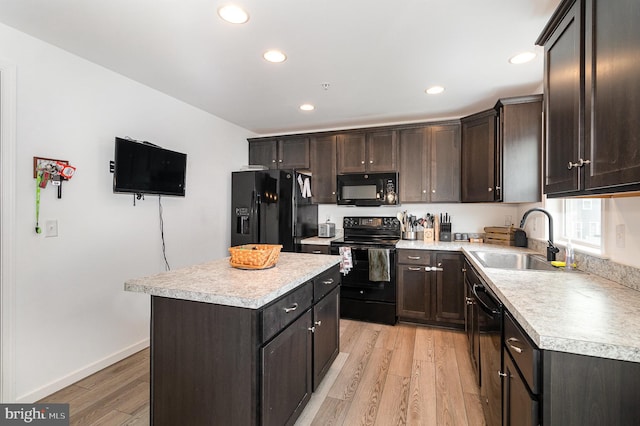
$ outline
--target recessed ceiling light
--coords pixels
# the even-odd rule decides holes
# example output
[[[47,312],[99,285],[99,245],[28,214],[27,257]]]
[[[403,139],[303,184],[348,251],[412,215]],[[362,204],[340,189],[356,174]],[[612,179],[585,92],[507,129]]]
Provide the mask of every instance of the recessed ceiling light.
[[[238,6],[232,5],[228,5],[218,8],[218,15],[224,20],[231,23],[238,24],[242,24],[247,22],[249,18],[248,13]]]
[[[424,91],[428,94],[439,94],[443,92],[445,90],[444,87],[440,86],[433,86],[429,88]]]
[[[537,56],[534,52],[522,52],[510,58],[509,61],[512,64],[521,64],[526,63],[532,60]]]
[[[314,105],[310,104],[301,104],[299,108],[304,111],[311,111],[315,109]]]
[[[270,51],[266,51],[263,55],[264,59],[270,62],[275,63],[279,63],[283,62],[287,59],[286,55],[282,52],[278,50],[268,50]]]

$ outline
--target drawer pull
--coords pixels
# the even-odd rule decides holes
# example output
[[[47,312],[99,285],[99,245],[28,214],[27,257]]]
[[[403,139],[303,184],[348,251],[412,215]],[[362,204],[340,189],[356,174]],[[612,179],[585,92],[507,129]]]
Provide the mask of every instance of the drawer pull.
[[[497,371],[498,375],[498,376],[503,377],[507,377],[507,374],[502,372],[499,370]]]
[[[298,306],[298,303],[294,303],[291,307],[287,308],[284,308],[284,312],[287,313],[291,312],[296,310]]]
[[[514,337],[507,339],[506,342],[510,348],[511,348],[520,355],[523,351],[523,349],[514,345],[511,343],[518,342],[520,341],[516,338],[512,338]]]
[[[419,267],[408,267],[409,270],[414,271],[420,271],[423,269]]]
[[[421,256],[407,256],[407,258],[413,260],[417,260],[421,259]]]
[[[322,251],[318,250],[314,250],[313,249],[312,254],[322,254]]]
[[[313,334],[315,331],[315,326],[311,327],[310,328],[309,326],[308,331],[311,331]]]
[[[334,282],[333,278],[331,278],[328,280],[322,281],[323,284],[328,285],[333,284]]]
[[[321,320],[317,321],[316,322],[315,320],[314,325],[321,326]]]

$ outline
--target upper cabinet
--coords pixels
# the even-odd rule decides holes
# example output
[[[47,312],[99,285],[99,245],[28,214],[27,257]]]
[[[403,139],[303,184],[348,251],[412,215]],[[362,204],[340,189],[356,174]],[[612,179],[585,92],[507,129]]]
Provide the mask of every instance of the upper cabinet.
[[[337,144],[335,135],[320,135],[311,137],[310,146],[310,168],[312,175],[312,199],[314,203],[336,203],[336,150]]]
[[[635,52],[640,46],[640,33],[637,29],[640,13],[636,0],[623,0],[612,2],[601,0],[566,0],[561,3],[536,43],[545,47],[545,73],[544,77],[546,128],[544,192],[550,197],[640,191],[640,78],[640,62],[635,59]]]
[[[364,133],[345,133],[337,136],[337,173],[381,172],[397,171],[397,155],[398,157],[397,131],[393,130],[386,130],[384,131],[375,131]]]
[[[293,138],[272,139],[249,140],[249,165],[263,165],[271,169],[309,169],[310,164],[309,145],[309,138],[305,137],[291,137]]]
[[[460,130],[460,125],[456,124],[428,125],[400,130],[399,143],[400,158],[399,165],[400,174],[399,183],[401,202],[460,202],[460,155],[461,151]]]
[[[462,202],[490,202],[499,201],[512,203],[533,202],[540,201],[541,191],[542,110],[542,95],[527,96],[501,99],[494,108],[462,119]]]

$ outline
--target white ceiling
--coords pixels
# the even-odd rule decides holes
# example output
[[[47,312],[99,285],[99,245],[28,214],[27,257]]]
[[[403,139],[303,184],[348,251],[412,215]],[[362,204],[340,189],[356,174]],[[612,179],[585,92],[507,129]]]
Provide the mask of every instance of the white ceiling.
[[[543,61],[541,48],[533,45],[560,0],[207,0],[0,0],[0,21],[6,24],[262,135],[461,117],[494,105],[498,98],[535,93],[541,88]],[[216,13],[219,6],[235,2],[250,13],[250,21],[242,26],[223,22]],[[539,56],[532,62],[519,66],[508,64],[508,58],[522,50],[534,50]],[[262,53],[271,48],[281,49],[289,56],[285,63],[272,64],[262,60]],[[447,88],[441,96],[426,95],[423,90],[437,84]],[[314,103],[316,111],[304,112],[297,108],[302,103]],[[329,90],[324,90],[321,83],[330,83]]]

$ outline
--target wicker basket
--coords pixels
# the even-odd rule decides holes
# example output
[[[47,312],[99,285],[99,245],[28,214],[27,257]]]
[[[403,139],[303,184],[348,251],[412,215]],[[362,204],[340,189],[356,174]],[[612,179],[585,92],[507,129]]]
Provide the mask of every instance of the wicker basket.
[[[270,268],[276,265],[282,245],[258,244],[248,244],[229,248],[230,256],[230,263],[232,267],[243,269],[263,269]]]

